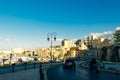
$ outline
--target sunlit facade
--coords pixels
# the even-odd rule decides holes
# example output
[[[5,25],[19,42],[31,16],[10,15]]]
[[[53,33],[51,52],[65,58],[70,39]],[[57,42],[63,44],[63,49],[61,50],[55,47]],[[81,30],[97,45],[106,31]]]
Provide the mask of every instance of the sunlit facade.
[[[74,45],[72,41],[73,40],[65,39],[62,41],[62,46],[65,48],[69,48],[73,46],[74,46]]]

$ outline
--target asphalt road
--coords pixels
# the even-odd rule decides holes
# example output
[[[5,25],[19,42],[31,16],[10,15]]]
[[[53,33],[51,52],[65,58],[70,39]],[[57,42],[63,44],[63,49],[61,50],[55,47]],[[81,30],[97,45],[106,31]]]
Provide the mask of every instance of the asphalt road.
[[[89,70],[87,69],[85,69],[79,66],[79,64],[77,64],[76,70],[66,69],[63,68],[62,65],[59,65],[55,67],[48,69],[46,73],[47,73],[47,76],[48,80],[120,80],[120,75],[117,75],[113,73],[103,72],[96,73],[94,72],[89,72]]]

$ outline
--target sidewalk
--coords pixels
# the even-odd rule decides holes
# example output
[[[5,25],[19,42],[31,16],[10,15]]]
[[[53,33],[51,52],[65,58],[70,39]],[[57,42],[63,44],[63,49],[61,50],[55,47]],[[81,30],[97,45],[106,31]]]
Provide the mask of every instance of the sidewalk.
[[[0,76],[0,80],[40,80],[39,68],[35,69],[31,69],[17,72],[12,73],[2,74]]]

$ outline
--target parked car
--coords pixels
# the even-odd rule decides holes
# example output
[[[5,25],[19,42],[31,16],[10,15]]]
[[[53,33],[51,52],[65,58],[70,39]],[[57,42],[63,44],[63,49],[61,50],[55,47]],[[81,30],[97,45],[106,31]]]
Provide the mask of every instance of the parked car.
[[[67,68],[74,69],[76,68],[76,65],[74,59],[66,59],[63,63],[63,68]]]

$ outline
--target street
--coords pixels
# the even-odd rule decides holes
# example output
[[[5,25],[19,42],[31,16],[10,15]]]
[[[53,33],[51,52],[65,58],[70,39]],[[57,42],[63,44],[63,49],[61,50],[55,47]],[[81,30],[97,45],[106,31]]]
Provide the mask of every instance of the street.
[[[77,70],[67,69],[63,69],[62,65],[59,65],[55,67],[51,68],[47,70],[47,76],[48,80],[120,80],[120,76],[113,73],[103,72],[96,73],[94,72],[89,72],[89,70],[87,69],[85,69],[79,66],[79,64],[77,64],[76,69]]]

